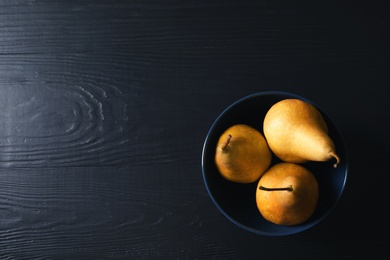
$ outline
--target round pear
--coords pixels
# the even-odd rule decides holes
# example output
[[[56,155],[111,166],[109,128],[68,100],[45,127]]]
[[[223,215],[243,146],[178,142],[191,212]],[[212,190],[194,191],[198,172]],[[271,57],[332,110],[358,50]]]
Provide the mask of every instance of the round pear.
[[[264,137],[259,131],[249,125],[241,124],[237,124],[227,128],[220,137],[217,143],[215,154],[215,163],[221,175],[227,180],[238,183],[252,183],[258,180],[269,167],[272,159],[272,154]]]
[[[328,135],[328,128],[324,119],[319,110],[311,104],[299,99],[291,98],[282,100],[272,105],[266,114],[263,123],[263,127],[264,135],[272,152],[283,161],[294,163],[303,163],[309,161],[323,162],[332,159],[336,160],[334,167],[336,168],[340,161],[340,159],[336,152],[335,146],[332,140]]]
[[[272,166],[263,174],[258,183],[256,193],[256,202],[258,210],[265,219],[275,224],[289,226],[303,223],[311,217],[317,206],[319,194],[319,190],[318,183],[314,175],[307,169],[300,165],[292,163],[281,162]]]

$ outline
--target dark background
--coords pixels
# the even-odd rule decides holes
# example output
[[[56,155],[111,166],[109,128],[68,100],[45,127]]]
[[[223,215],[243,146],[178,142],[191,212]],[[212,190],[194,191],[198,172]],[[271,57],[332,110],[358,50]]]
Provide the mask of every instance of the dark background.
[[[1,259],[105,259],[109,258],[210,259],[240,259],[387,258],[390,252],[388,201],[389,149],[390,144],[388,122],[390,114],[388,92],[390,81],[390,5],[388,1],[272,1],[268,0],[246,1],[173,1],[142,0],[136,1],[78,1],[20,0],[0,2],[0,253]],[[317,226],[302,233],[284,237],[265,237],[253,234],[239,228],[222,215],[207,194],[201,173],[201,151],[209,128],[219,114],[234,101],[250,94],[271,90],[289,91],[309,99],[322,108],[340,129],[349,151],[350,169],[344,195],[332,214]]]

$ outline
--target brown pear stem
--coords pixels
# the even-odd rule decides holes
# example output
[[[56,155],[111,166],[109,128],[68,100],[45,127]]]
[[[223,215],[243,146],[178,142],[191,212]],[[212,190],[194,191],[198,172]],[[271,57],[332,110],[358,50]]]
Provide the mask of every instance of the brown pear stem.
[[[334,168],[338,168],[337,167],[340,162],[340,159],[338,155],[333,151],[332,151],[328,154],[331,156],[335,158],[336,159],[336,163],[334,164],[333,165]]]
[[[285,190],[291,192],[293,191],[293,189],[291,185],[289,187],[277,188],[269,188],[262,186],[259,187],[260,190],[271,191],[280,191]]]
[[[227,140],[221,148],[222,151],[224,151],[227,147],[229,144],[232,137],[230,134],[229,134],[227,138]]]

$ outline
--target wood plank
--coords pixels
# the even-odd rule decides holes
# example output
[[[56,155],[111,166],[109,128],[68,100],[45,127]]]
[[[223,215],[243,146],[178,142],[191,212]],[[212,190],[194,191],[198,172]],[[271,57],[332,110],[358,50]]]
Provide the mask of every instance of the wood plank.
[[[242,257],[249,259],[257,259],[260,247],[262,254],[270,256],[287,257],[295,250],[301,251],[303,242],[305,251],[292,253],[305,258],[320,253],[324,257],[348,257],[351,253],[367,256],[380,252],[387,244],[387,240],[369,236],[355,237],[354,224],[347,221],[348,217],[353,217],[354,212],[344,211],[343,218],[336,212],[321,225],[293,238],[288,237],[276,238],[254,235],[237,227],[229,221],[215,208],[207,194],[197,169],[192,167],[194,163],[184,163],[147,165],[125,167],[71,167],[39,169],[33,168],[2,169],[0,175],[2,186],[0,190],[0,224],[2,228],[0,235],[0,257],[19,259],[34,258],[58,259],[64,257],[72,259],[122,257],[151,258],[209,258],[236,259]],[[342,224],[343,230],[351,232],[340,232],[335,240],[333,226]],[[357,243],[339,243],[340,240],[346,241],[353,240]],[[360,231],[368,232],[369,227],[360,227]],[[376,251],[367,252],[368,247]]]
[[[0,259],[75,259],[130,258],[205,259],[312,258],[318,256],[330,259],[358,257],[379,258],[388,251],[389,239],[372,235],[373,230],[385,230],[388,216],[372,206],[372,202],[387,196],[384,178],[387,169],[388,147],[387,128],[382,126],[389,116],[387,96],[389,63],[388,6],[385,2],[376,3],[292,1],[174,1],[75,1],[20,0],[0,2]],[[297,236],[277,238],[257,236],[237,227],[219,212],[208,195],[201,174],[201,150],[207,131],[220,112],[233,102],[249,94],[268,90],[284,90],[303,95],[319,104],[335,121],[345,135],[351,158],[351,172],[347,185],[347,192],[334,212],[317,227]],[[378,186],[375,190],[363,192],[370,180]]]

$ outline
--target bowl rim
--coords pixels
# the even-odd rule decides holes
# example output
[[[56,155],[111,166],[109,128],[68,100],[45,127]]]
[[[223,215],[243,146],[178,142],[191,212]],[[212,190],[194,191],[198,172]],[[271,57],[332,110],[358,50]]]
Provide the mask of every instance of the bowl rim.
[[[201,164],[203,181],[209,196],[220,212],[235,225],[255,234],[267,236],[284,236],[291,235],[303,232],[315,226],[323,220],[335,209],[344,193],[347,181],[349,170],[349,153],[343,136],[339,128],[323,109],[314,102],[298,94],[286,91],[279,91],[273,90],[271,91],[263,91],[250,94],[238,99],[225,108],[212,123],[208,130],[203,144],[201,158]],[[205,161],[205,156],[208,143],[209,143],[211,134],[222,117],[237,105],[247,100],[261,96],[266,96],[269,95],[273,95],[286,96],[286,98],[296,98],[308,102],[313,105],[332,123],[332,127],[336,130],[342,144],[344,151],[344,178],[338,195],[333,204],[324,214],[314,221],[306,225],[299,229],[295,228],[289,229],[292,231],[281,233],[275,233],[263,231],[249,226],[242,223],[231,216],[218,204],[211,191],[206,178]]]

